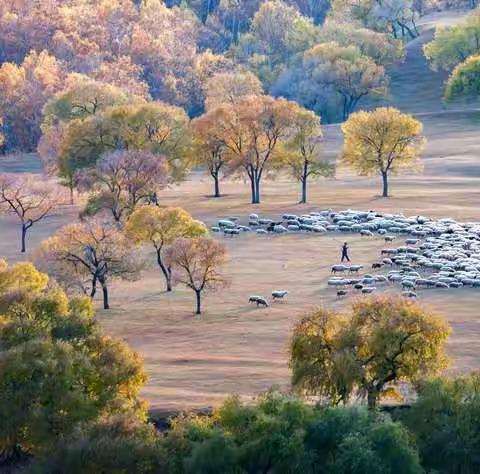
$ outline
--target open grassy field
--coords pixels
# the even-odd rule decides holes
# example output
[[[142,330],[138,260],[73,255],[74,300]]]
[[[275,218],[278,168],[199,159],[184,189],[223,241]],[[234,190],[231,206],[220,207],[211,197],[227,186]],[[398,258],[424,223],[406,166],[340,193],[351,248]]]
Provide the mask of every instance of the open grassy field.
[[[258,236],[253,234],[225,240],[231,258],[226,271],[231,276],[231,288],[205,298],[205,313],[201,318],[193,317],[193,294],[181,287],[171,294],[165,294],[162,277],[153,264],[137,282],[117,282],[111,288],[111,311],[99,310],[98,315],[108,332],[125,339],[144,356],[150,379],[143,394],[153,407],[164,410],[208,406],[218,403],[231,393],[251,396],[274,385],[288,390],[287,346],[292,326],[300,315],[320,304],[337,305],[348,304],[348,298],[337,302],[334,290],[326,286],[331,264],[338,262],[341,241],[348,240],[354,262],[368,265],[376,260],[384,242],[379,238],[363,239],[358,236],[305,235]],[[411,215],[447,216],[465,220],[480,220],[480,112],[444,110],[440,103],[442,76],[430,73],[420,53],[422,42],[431,37],[431,29],[426,27],[422,38],[410,46],[406,68],[393,73],[390,103],[418,114],[424,124],[428,143],[423,155],[425,167],[423,175],[395,177],[391,183],[392,198],[384,199],[377,196],[380,190],[380,179],[360,178],[341,170],[335,180],[312,183],[309,205],[297,205],[299,186],[284,177],[264,184],[262,205],[250,206],[247,185],[241,182],[223,183],[224,198],[210,199],[211,183],[204,175],[194,174],[185,182],[162,193],[162,204],[181,206],[210,225],[221,217],[236,215],[245,218],[251,211],[274,218],[287,211],[297,213],[328,208],[340,209],[349,208],[382,210]],[[480,346],[480,294],[478,290],[462,289],[453,291],[431,290],[420,292],[419,300],[447,317],[454,329],[448,347],[453,370],[477,369]],[[0,255],[11,261],[22,260],[18,250],[19,227],[14,219],[2,217],[0,221]],[[34,227],[28,241],[31,249],[62,225],[77,218],[78,208],[70,207],[53,218]],[[0,170],[17,172],[41,170],[36,155],[0,159]],[[259,309],[248,304],[248,296],[253,293],[268,296],[273,289],[287,289],[290,293],[287,302],[276,303],[267,309]],[[323,154],[333,161],[341,150],[341,135],[338,124],[324,127]],[[438,22],[457,21],[455,17],[439,17]],[[407,87],[406,76],[416,77]]]

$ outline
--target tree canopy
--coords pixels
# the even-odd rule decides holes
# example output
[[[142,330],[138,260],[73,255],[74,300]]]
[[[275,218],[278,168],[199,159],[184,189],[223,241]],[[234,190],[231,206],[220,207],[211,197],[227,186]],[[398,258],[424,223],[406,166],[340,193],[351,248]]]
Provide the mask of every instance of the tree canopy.
[[[341,164],[354,168],[360,175],[381,175],[383,182],[383,197],[388,197],[388,174],[397,173],[403,170],[417,171],[420,167],[419,154],[423,147],[424,139],[421,134],[423,127],[421,123],[410,115],[401,113],[398,109],[381,107],[371,112],[363,111],[354,113],[341,127],[344,137],[344,144]]]
[[[402,379],[413,381],[446,366],[444,345],[449,333],[449,328],[441,318],[431,314],[412,301],[396,297],[374,297],[354,302],[349,315],[321,308],[302,318],[295,328],[290,348],[290,365],[292,369],[292,384],[299,391],[323,396],[335,403],[347,403],[354,397],[366,397],[369,408],[375,408],[381,396],[389,391],[394,383]]]

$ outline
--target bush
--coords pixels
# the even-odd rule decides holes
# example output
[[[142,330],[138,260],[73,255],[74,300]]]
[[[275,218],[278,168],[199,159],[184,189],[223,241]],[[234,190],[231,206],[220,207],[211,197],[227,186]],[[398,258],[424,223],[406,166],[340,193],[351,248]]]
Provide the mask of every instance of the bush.
[[[434,470],[439,473],[471,474],[480,472],[480,373],[455,378],[436,378],[421,383],[418,387],[419,398],[404,418],[405,423],[416,437],[422,461],[425,467]]]

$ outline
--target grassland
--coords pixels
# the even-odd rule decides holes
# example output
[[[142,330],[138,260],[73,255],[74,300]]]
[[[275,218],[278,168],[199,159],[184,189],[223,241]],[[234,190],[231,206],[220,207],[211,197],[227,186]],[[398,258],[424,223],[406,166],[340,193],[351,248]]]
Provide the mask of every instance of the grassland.
[[[116,282],[112,288],[110,312],[99,309],[98,316],[111,334],[124,338],[144,356],[150,379],[143,394],[153,407],[166,410],[214,405],[230,393],[251,396],[275,384],[288,391],[289,375],[287,363],[288,338],[293,324],[300,315],[319,304],[344,305],[350,300],[337,301],[334,290],[326,287],[330,265],[338,261],[341,236],[296,235],[270,236],[243,235],[238,239],[225,239],[231,257],[226,272],[231,276],[231,288],[205,298],[205,315],[199,318],[193,317],[193,295],[181,287],[171,294],[164,293],[162,277],[153,264],[137,282]],[[429,38],[432,24],[427,22],[421,39],[409,46],[407,63],[392,74],[392,92],[389,103],[418,114],[424,123],[428,143],[424,153],[424,172],[420,175],[395,177],[392,181],[392,198],[379,198],[380,182],[375,178],[359,178],[342,169],[333,181],[319,181],[311,185],[310,205],[297,205],[299,186],[283,176],[264,185],[262,205],[249,205],[247,184],[237,181],[223,183],[224,198],[211,199],[211,182],[204,176],[195,172],[186,182],[162,192],[162,203],[184,207],[196,217],[212,225],[218,218],[231,215],[246,216],[251,212],[274,217],[287,211],[301,213],[322,208],[349,208],[374,209],[415,215],[448,216],[464,220],[478,220],[480,203],[480,112],[444,109],[440,102],[442,75],[430,72],[420,54],[421,42]],[[452,370],[467,370],[477,368],[480,348],[480,292],[474,290],[462,289],[449,292],[430,290],[420,293],[419,301],[446,315],[454,330],[448,348],[452,361]],[[0,254],[12,262],[23,258],[18,251],[19,228],[13,218],[3,216],[0,220]],[[49,220],[36,226],[29,237],[30,250],[62,225],[75,219],[79,208],[69,207]],[[358,236],[348,236],[354,261],[367,265],[375,261],[383,244],[380,239],[363,239]],[[274,303],[269,309],[258,309],[248,304],[248,296],[254,292],[268,296],[273,289],[287,289],[290,293],[287,303]],[[36,155],[9,157],[0,161],[0,170],[16,172],[41,170]],[[338,124],[324,127],[323,155],[334,161],[341,148],[341,135]],[[456,18],[439,16],[435,22],[456,21]],[[408,77],[416,78],[406,85]]]

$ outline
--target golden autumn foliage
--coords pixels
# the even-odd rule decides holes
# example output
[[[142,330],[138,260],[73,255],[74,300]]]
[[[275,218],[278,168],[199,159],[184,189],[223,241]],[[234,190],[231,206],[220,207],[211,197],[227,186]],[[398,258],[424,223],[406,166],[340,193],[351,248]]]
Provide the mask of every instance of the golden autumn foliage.
[[[295,327],[290,348],[290,365],[292,369],[292,382],[297,391],[324,396],[336,403],[346,403],[354,396],[365,396],[370,408],[374,408],[383,393],[398,381],[404,380],[412,382],[429,374],[435,374],[447,365],[445,344],[450,332],[448,324],[441,318],[412,301],[403,298],[386,296],[360,299],[354,302],[349,313],[343,314],[321,308],[304,317]]]
[[[244,174],[249,179],[251,187],[251,203],[260,203],[260,185],[263,177],[278,168],[282,164],[281,156],[278,152],[281,144],[289,139],[292,123],[295,116],[302,108],[297,104],[282,98],[278,99],[263,96],[246,96],[234,104],[225,104],[207,112],[205,122],[209,124],[208,128],[202,127],[204,139],[212,143],[221,143],[225,150],[225,155],[228,159],[229,171]]]
[[[157,262],[165,278],[166,282],[167,291],[172,291],[172,275],[171,268],[164,262],[164,253],[167,247],[172,244],[175,239],[180,237],[189,238],[193,238],[202,236],[208,233],[206,226],[201,222],[193,219],[191,215],[186,211],[180,208],[169,207],[165,208],[151,205],[140,207],[132,213],[127,222],[126,227],[126,233],[129,239],[138,244],[153,246],[156,256]]]
[[[294,179],[301,183],[301,203],[307,203],[307,190],[309,180],[317,178],[321,176],[328,178],[334,176],[336,166],[321,159],[320,150],[322,134],[320,122],[320,118],[313,112],[305,109],[301,109],[297,111],[291,125],[291,135],[289,140],[285,144],[282,151],[284,155],[284,159],[290,173]]]
[[[381,175],[383,180],[383,196],[388,197],[388,176],[405,170],[416,171],[422,168],[419,156],[424,144],[424,139],[421,134],[423,126],[420,122],[408,114],[401,113],[398,109],[382,107],[370,112],[362,111],[352,114],[348,120],[341,126],[344,137],[344,146],[341,161],[342,166],[352,167],[361,175]]]

